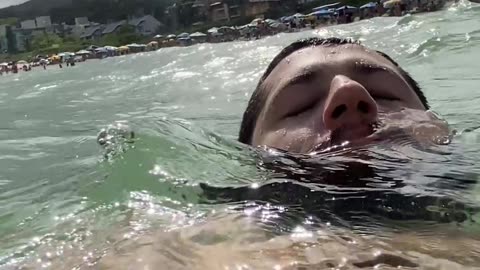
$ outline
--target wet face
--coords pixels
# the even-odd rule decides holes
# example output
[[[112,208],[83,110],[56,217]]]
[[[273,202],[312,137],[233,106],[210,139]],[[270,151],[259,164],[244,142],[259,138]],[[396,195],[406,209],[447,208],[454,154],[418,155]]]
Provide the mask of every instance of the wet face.
[[[418,112],[425,113],[426,109],[414,91],[401,74],[398,68],[384,57],[359,45],[348,44],[336,46],[319,46],[303,48],[289,55],[278,64],[264,81],[261,86],[266,101],[258,117],[252,138],[252,146],[264,145],[292,152],[303,153],[319,151],[334,145],[340,145],[346,142],[350,145],[360,145],[378,139],[378,130],[382,125],[383,119],[404,117],[402,111],[409,111],[406,115]]]

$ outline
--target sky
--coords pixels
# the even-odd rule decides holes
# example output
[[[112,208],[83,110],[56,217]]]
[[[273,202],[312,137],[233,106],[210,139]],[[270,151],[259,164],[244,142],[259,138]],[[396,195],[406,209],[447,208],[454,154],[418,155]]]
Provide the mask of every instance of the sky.
[[[8,6],[20,4],[24,2],[26,2],[29,0],[0,0],[0,8],[3,8]]]

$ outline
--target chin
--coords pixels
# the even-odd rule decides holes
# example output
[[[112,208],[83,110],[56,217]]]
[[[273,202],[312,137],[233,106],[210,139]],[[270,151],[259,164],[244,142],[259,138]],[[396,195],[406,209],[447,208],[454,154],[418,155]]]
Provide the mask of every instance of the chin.
[[[366,125],[362,126],[353,128],[346,128],[338,129],[330,133],[330,135],[323,141],[315,144],[310,152],[316,153],[321,152],[327,152],[349,148],[354,147],[358,147],[370,144],[380,138],[376,132],[376,125]]]
[[[372,144],[374,142],[380,139],[373,135],[374,134],[364,137],[357,138],[337,141],[334,142],[330,140],[321,143],[314,146],[309,152],[309,154],[323,153],[330,152],[347,149],[351,148],[360,147]]]

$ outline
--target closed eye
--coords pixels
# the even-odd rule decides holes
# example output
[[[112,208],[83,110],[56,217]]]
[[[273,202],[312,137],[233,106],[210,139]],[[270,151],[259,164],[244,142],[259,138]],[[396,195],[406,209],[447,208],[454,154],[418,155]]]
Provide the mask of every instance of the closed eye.
[[[300,106],[300,108],[298,109],[294,109],[290,112],[285,115],[284,118],[288,118],[297,116],[312,109],[316,104],[316,102],[311,102],[304,106]]]
[[[374,100],[380,100],[395,101],[399,101],[400,99],[395,97],[380,95],[371,95]]]

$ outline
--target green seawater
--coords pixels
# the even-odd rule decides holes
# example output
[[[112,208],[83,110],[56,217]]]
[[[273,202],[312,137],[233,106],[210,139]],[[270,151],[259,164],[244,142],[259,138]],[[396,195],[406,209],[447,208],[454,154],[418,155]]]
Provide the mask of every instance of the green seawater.
[[[258,40],[162,49],[158,51],[85,62],[71,68],[51,66],[46,69],[0,77],[0,269],[285,269],[321,269],[335,266],[346,269],[364,266],[352,262],[378,256],[376,252],[393,254],[426,269],[461,269],[480,265],[480,232],[476,210],[466,211],[466,220],[447,222],[433,214],[434,218],[401,218],[389,213],[411,211],[446,211],[448,202],[426,207],[431,201],[453,200],[461,208],[475,208],[480,200],[480,190],[477,184],[480,167],[480,5],[461,1],[438,12],[405,16],[401,18],[380,18],[296,33],[284,33]],[[242,114],[259,78],[271,59],[285,46],[297,39],[310,36],[325,37],[351,37],[396,59],[421,85],[434,111],[443,117],[457,131],[450,144],[426,153],[412,147],[394,154],[414,161],[400,165],[378,156],[371,166],[388,167],[382,175],[406,183],[394,192],[397,204],[372,211],[359,208],[351,212],[333,203],[337,195],[319,200],[307,198],[310,191],[323,192],[324,186],[315,186],[307,181],[290,181],[287,174],[273,173],[259,165],[258,152],[235,142]],[[97,133],[110,126],[110,130],[124,129],[135,132],[135,138],[125,139],[114,134],[107,150],[97,144]],[[284,194],[306,196],[304,202],[294,200]],[[413,210],[405,210],[403,205],[421,205]],[[387,194],[378,204],[389,204]],[[333,206],[327,209],[316,209],[319,204]],[[371,198],[367,190],[360,198]],[[384,262],[387,268],[396,264]]]

